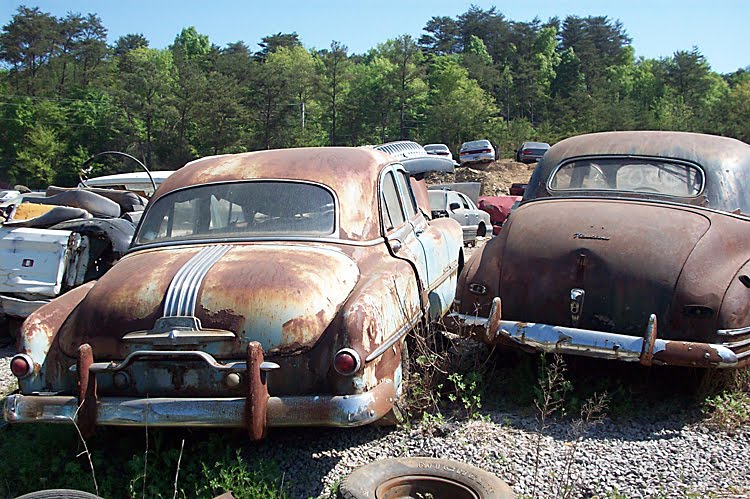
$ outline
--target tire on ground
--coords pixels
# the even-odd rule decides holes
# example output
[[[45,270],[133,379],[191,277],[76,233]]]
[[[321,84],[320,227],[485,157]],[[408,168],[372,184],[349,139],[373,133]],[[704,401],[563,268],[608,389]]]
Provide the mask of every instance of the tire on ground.
[[[393,493],[393,497],[449,497],[457,499],[476,497],[483,499],[509,499],[516,497],[508,485],[493,474],[468,464],[445,459],[415,457],[379,460],[357,469],[342,482],[339,488],[339,497],[346,499],[373,499],[386,496],[388,492]]]
[[[479,237],[485,237],[487,233],[487,229],[485,224],[483,222],[481,223],[480,223],[478,228],[477,235]]]
[[[48,489],[29,493],[18,497],[15,499],[100,499],[99,496],[87,492],[68,489]]]

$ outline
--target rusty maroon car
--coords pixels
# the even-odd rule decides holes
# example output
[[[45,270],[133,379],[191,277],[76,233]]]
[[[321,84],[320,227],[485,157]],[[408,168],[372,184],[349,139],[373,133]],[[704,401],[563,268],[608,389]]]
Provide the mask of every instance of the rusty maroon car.
[[[465,329],[487,342],[534,350],[639,362],[644,365],[668,365],[719,368],[741,367],[750,363],[750,146],[734,139],[692,133],[644,131],[599,133],[570,138],[553,146],[540,161],[533,174],[521,204],[499,234],[468,261],[460,277],[457,294],[459,312],[453,316]]]
[[[252,439],[262,438],[268,426],[357,426],[373,422],[390,413],[401,392],[402,350],[405,335],[420,324],[442,317],[453,303],[459,266],[463,262],[461,227],[451,219],[430,220],[424,172],[454,167],[451,160],[427,156],[417,143],[400,143],[370,148],[304,148],[209,157],[189,163],[164,182],[147,207],[128,253],[103,278],[75,289],[35,311],[23,325],[18,354],[12,360],[12,371],[19,379],[20,391],[5,400],[3,417],[11,423],[46,422],[76,423],[86,433],[97,425],[245,427]]]

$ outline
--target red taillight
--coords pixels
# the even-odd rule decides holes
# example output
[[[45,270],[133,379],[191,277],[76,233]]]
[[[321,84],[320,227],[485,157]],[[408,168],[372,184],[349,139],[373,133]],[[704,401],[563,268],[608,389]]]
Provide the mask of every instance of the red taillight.
[[[27,376],[31,373],[32,368],[30,360],[26,355],[21,354],[16,356],[12,358],[10,365],[11,371],[15,376],[19,378],[23,378]]]
[[[529,149],[527,149],[522,151],[522,154],[529,155],[533,154],[533,151]]]
[[[493,152],[489,149],[484,149],[478,152],[482,153],[489,153]]]
[[[347,376],[355,373],[359,368],[361,363],[360,358],[356,351],[346,348],[339,351],[334,358],[334,368],[339,374]]]

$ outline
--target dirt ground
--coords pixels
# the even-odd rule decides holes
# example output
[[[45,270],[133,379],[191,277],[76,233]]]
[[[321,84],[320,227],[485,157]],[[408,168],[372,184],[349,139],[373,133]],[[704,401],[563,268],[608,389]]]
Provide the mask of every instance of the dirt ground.
[[[517,162],[511,159],[502,159],[486,165],[478,164],[470,166],[456,166],[454,174],[432,174],[427,177],[427,185],[461,182],[478,182],[482,184],[481,195],[485,196],[502,195],[509,195],[508,189],[512,183],[527,183],[537,163],[529,165]]]

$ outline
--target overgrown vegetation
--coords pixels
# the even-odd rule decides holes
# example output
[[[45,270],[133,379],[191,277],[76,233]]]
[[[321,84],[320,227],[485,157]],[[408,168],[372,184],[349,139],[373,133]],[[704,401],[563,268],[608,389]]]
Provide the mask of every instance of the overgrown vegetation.
[[[185,497],[210,498],[230,490],[235,498],[285,498],[283,483],[285,478],[274,463],[244,456],[232,441],[245,442],[244,435],[236,435],[235,440],[227,440],[229,433],[187,432],[176,432],[151,429],[148,453],[144,453],[144,438],[141,431],[119,429],[113,430],[100,429],[95,436],[87,441],[96,475],[99,493],[103,497],[141,497],[160,498]],[[0,468],[0,497],[13,497],[31,491],[47,488],[70,488],[94,492],[94,483],[87,459],[82,454],[83,448],[73,426],[33,425],[0,428],[0,450],[6,458],[6,465]]]
[[[750,369],[745,369],[709,373],[702,387],[704,397],[704,411],[706,418],[705,423],[712,427],[726,431],[732,432],[750,423]]]
[[[294,146],[357,145],[401,139],[446,143],[455,150],[463,140],[490,138],[507,157],[524,140],[540,139],[551,142],[576,134],[603,130],[666,129],[719,133],[750,142],[750,72],[746,69],[719,76],[697,48],[682,50],[662,59],[639,59],[623,24],[603,16],[574,16],[518,23],[495,9],[474,6],[454,17],[442,16],[429,19],[420,38],[405,35],[385,41],[363,54],[352,54],[340,40],[323,49],[306,48],[296,33],[274,33],[260,39],[258,51],[241,41],[219,47],[191,26],[182,30],[167,49],[151,48],[144,36],[130,33],[107,45],[107,29],[96,14],[55,16],[34,7],[21,6],[0,32],[0,182],[22,183],[41,188],[52,182],[67,185],[77,182],[76,168],[93,153],[115,149],[141,157],[152,169],[175,169],[198,156]],[[99,164],[90,174],[109,173],[112,165]]]

